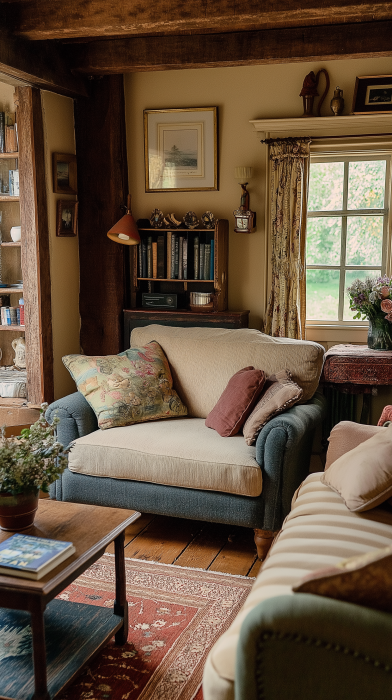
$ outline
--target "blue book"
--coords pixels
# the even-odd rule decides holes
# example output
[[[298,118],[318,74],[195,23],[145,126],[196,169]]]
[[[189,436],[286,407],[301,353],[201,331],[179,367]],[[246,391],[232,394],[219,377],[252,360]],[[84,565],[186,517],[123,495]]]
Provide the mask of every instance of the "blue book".
[[[0,544],[0,574],[4,574],[36,580],[41,578],[75,552],[75,548],[72,542],[67,542],[37,537],[29,535],[14,534]]]
[[[212,280],[214,279],[214,239],[212,239],[211,242],[211,246],[210,265],[210,272],[209,279]]]

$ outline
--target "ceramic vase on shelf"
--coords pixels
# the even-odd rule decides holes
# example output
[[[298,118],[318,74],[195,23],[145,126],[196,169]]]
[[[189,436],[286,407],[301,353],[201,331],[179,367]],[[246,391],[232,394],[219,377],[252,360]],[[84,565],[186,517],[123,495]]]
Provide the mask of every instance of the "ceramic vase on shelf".
[[[7,531],[21,531],[27,529],[33,524],[38,505],[38,490],[37,492],[23,493],[14,495],[4,492],[0,492],[0,529]]]
[[[392,350],[392,324],[386,320],[384,314],[383,317],[376,317],[372,319],[369,319],[368,342],[368,348],[375,350],[382,350],[387,351]]]

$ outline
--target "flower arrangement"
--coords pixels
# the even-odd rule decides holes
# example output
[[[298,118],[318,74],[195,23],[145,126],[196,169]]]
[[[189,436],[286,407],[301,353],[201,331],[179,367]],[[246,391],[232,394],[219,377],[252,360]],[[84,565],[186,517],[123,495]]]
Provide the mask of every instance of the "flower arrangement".
[[[356,279],[351,286],[346,289],[350,300],[350,309],[358,312],[354,315],[354,319],[369,319],[369,327],[368,346],[374,349],[384,349],[388,350],[392,348],[392,279],[385,275],[377,278],[368,278],[364,281]]]
[[[32,493],[38,494],[39,489],[48,493],[48,488],[61,474],[67,466],[67,455],[70,448],[64,448],[57,440],[55,434],[56,427],[60,419],[55,417],[52,425],[48,424],[44,416],[48,404],[42,404],[40,418],[29,428],[23,429],[19,437],[6,438],[4,428],[1,429],[0,442],[0,492],[14,495]]]

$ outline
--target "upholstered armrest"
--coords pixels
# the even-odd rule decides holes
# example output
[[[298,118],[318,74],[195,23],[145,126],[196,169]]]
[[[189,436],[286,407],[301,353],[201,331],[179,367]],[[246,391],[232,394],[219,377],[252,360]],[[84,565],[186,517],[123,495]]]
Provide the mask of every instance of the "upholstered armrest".
[[[256,444],[256,459],[262,470],[263,479],[264,529],[277,530],[290,510],[292,495],[308,474],[313,439],[316,427],[320,424],[324,415],[326,402],[323,396],[318,393],[306,404],[295,406],[269,421],[260,432]]]
[[[242,625],[237,654],[235,690],[235,700],[282,700],[302,700],[313,698],[320,700],[346,700],[351,697],[363,700],[384,700],[392,695],[392,615],[351,604],[308,594],[295,594],[290,596],[281,596],[263,601],[250,612]]]
[[[57,433],[58,439],[62,444],[66,446],[71,442],[79,437],[86,435],[98,429],[97,419],[94,412],[84,397],[79,391],[51,403],[46,412],[47,421],[51,423],[55,415],[59,416],[60,421],[57,428]]]

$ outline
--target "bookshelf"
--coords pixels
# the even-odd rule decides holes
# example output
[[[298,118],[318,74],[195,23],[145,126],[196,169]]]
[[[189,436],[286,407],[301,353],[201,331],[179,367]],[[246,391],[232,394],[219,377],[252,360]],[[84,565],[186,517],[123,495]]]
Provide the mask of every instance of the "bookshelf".
[[[2,265],[2,279],[5,283],[14,284],[23,278],[21,260],[21,241],[13,242],[9,233],[13,226],[20,225],[20,197],[11,195],[7,193],[0,193],[0,211],[2,215],[2,220],[0,226],[2,237],[0,250]],[[1,366],[13,366],[14,352],[12,348],[12,341],[16,338],[25,336],[25,325],[10,325],[0,324],[0,346],[2,351]],[[0,154],[0,175],[1,183],[8,182],[8,171],[18,168],[19,152],[5,152]],[[18,306],[19,298],[23,297],[23,288],[7,287],[0,288],[0,296],[5,295],[10,296],[10,306]],[[0,397],[0,407],[5,399]]]
[[[221,219],[216,222],[215,228],[209,229],[198,228],[194,229],[180,228],[158,229],[139,227],[139,233],[143,244],[147,247],[149,237],[152,243],[158,243],[158,236],[164,239],[160,243],[161,263],[156,272],[157,276],[143,276],[144,267],[140,258],[141,251],[139,246],[132,246],[130,252],[130,303],[131,309],[142,309],[142,294],[150,292],[164,294],[177,294],[177,308],[169,312],[173,314],[189,310],[190,292],[210,292],[214,294],[214,311],[225,311],[227,307],[228,247],[228,234],[229,228],[227,220]],[[172,276],[169,235],[173,243],[173,233],[178,239],[182,238],[187,250],[187,268],[186,279]],[[195,279],[195,245],[198,241],[199,257],[201,246],[210,245],[213,241],[213,262],[208,265],[208,279]]]

